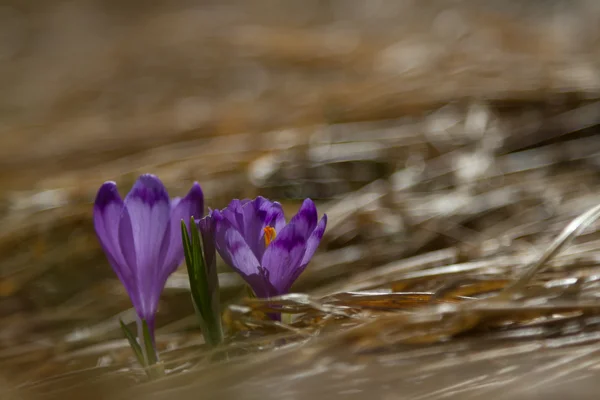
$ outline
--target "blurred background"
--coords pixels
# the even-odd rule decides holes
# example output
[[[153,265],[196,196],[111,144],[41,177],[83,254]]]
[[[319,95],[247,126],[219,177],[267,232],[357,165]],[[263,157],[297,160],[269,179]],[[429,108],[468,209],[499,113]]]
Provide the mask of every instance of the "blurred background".
[[[136,380],[113,375],[130,363],[130,353],[118,329],[117,319],[134,320],[129,301],[97,244],[90,218],[95,192],[104,180],[116,180],[123,195],[140,173],[157,173],[172,195],[184,195],[194,180],[202,184],[210,208],[223,207],[231,198],[263,195],[282,202],[290,216],[304,197],[312,197],[331,221],[319,253],[295,289],[315,296],[383,287],[420,271],[478,262],[468,273],[509,279],[544,249],[569,220],[599,202],[600,141],[596,135],[600,121],[600,2],[593,0],[427,0],[309,0],[284,2],[272,0],[152,0],[1,0],[0,5],[0,392],[3,398],[109,396],[105,378],[120,388]],[[420,399],[464,395],[489,397],[483,377],[514,366],[509,382],[517,399],[534,377],[518,378],[538,365],[537,376],[561,363],[562,345],[555,345],[561,353],[533,363],[527,350],[504,364],[482,356],[483,366],[429,370],[428,387],[383,367],[404,365],[400,359],[362,363],[364,383],[332,392],[330,380],[311,374],[310,395],[316,399],[337,395],[393,399],[400,390]],[[183,269],[169,280],[159,316],[159,335],[163,351],[201,347]],[[556,263],[592,280],[598,255],[594,227],[569,259]],[[592,373],[574,370],[583,383],[562,375],[561,390],[578,392],[581,399],[595,392]],[[241,385],[228,394],[206,383],[206,393],[264,399],[272,395],[256,376],[256,386]],[[224,299],[237,299],[242,292],[241,281],[221,265]],[[482,350],[478,346],[451,350],[459,365]],[[557,387],[536,389],[526,398],[564,398]],[[296,364],[290,397],[305,381]],[[311,370],[327,361],[306,356]],[[593,285],[582,292],[594,300],[597,287]],[[95,391],[72,382],[96,383]],[[596,370],[600,360],[584,365]]]

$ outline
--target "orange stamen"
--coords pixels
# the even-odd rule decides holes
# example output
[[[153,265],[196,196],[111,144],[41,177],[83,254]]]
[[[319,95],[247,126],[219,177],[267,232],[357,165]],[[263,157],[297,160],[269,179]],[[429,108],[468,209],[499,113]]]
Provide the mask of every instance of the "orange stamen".
[[[276,235],[276,231],[273,227],[269,226],[268,226],[264,228],[264,231],[265,247],[269,246],[270,243],[275,239]]]

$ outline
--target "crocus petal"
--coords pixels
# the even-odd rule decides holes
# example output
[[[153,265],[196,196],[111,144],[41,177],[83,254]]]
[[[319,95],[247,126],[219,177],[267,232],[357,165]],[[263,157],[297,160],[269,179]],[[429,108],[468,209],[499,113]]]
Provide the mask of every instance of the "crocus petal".
[[[141,292],[139,287],[137,261],[134,237],[130,217],[127,208],[124,207],[121,213],[118,225],[118,236],[123,256],[124,262],[132,272],[132,276],[133,290],[129,290],[126,285],[127,291],[134,307],[140,319],[148,319],[152,316],[149,310],[144,310],[143,292]]]
[[[301,265],[305,266],[309,263],[320,243],[325,231],[327,223],[327,216],[328,215],[324,214],[314,231],[310,235],[306,243],[306,250],[304,255],[302,261]]]
[[[276,232],[280,232],[286,225],[286,221],[283,209],[279,202],[273,202],[270,210],[267,214],[265,221],[266,222],[265,226],[271,226],[275,228]],[[263,235],[264,237],[264,230]]]
[[[214,240],[216,249],[227,264],[233,268],[244,277],[258,273],[259,262],[247,244],[239,231],[231,224],[230,220],[217,210],[213,210],[210,216],[214,219],[215,227]]]
[[[312,199],[306,199],[296,214],[287,226],[281,205],[259,196],[253,200],[233,200],[223,211],[211,210],[209,214],[215,225],[214,237],[216,250],[228,265],[238,271],[259,297],[270,297],[286,293],[294,281],[304,269],[316,251],[324,232],[327,220],[326,215],[319,221],[316,207]],[[275,239],[269,244],[265,243],[265,230],[268,226],[273,227],[276,233]]]
[[[269,274],[269,280],[279,294],[284,293],[285,289],[291,285],[290,279],[296,276],[295,271],[300,265],[303,256],[305,252],[306,240],[304,231],[305,227],[301,224],[292,224],[290,223],[279,232],[276,238],[267,248],[263,256],[261,265]]]
[[[160,276],[159,260],[162,242],[170,222],[170,204],[167,192],[161,181],[153,175],[142,175],[135,184],[125,199],[120,229],[121,246],[125,246],[129,239],[127,229],[131,226],[131,236],[134,250],[123,251],[130,266],[135,264],[138,290],[143,296],[143,303],[137,313],[142,313],[141,317],[147,319],[155,313],[160,293],[156,289],[154,284]]]
[[[324,234],[326,228],[327,222],[327,216],[328,215],[324,214],[314,231],[310,235],[306,243],[306,249],[299,267],[295,269],[294,273],[290,279],[290,284],[285,290],[285,292],[289,291],[293,283],[300,275],[304,270],[312,258],[318,247]]]
[[[120,217],[123,207],[123,202],[118,192],[115,182],[106,182],[100,187],[95,200],[93,216],[95,230],[101,245],[113,269],[128,291],[132,288],[133,280],[133,274],[123,257],[120,246],[118,230]]]
[[[225,226],[228,222],[220,211],[221,210],[216,209],[214,210],[209,208],[209,212],[208,216],[212,222],[213,226],[213,237],[216,250],[227,265],[232,266],[232,262],[226,249],[224,242],[224,233],[227,228],[231,226],[230,224]]]
[[[270,281],[270,275],[268,271],[262,267],[259,268],[259,273],[244,277],[245,280],[252,289],[255,295],[259,298],[266,298],[278,296],[281,292],[276,288],[274,287]]]
[[[187,195],[182,199],[173,199],[171,203],[170,228],[164,238],[166,249],[166,253],[161,263],[161,277],[159,281],[166,281],[166,279],[182,262],[184,257],[183,250],[181,232],[181,220],[184,220],[189,231],[189,221],[192,216],[196,219],[200,219],[203,215],[204,205],[204,198],[202,190],[198,183],[194,183]]]
[[[243,217],[243,224],[241,232],[246,242],[253,252],[257,259],[261,259],[264,253],[266,246],[264,239],[264,228],[268,226],[274,227],[276,231],[282,229],[285,225],[285,217],[280,203],[272,202],[260,196],[253,200],[243,205],[242,209]]]
[[[297,214],[290,220],[289,225],[295,225],[298,231],[301,232],[306,241],[310,235],[314,230],[317,224],[318,219],[318,215],[316,207],[314,203],[311,199],[307,198],[304,201]]]
[[[232,227],[236,229],[242,234],[244,230],[244,219],[242,211],[243,202],[238,199],[233,199],[226,208],[222,210],[222,214],[230,223]]]

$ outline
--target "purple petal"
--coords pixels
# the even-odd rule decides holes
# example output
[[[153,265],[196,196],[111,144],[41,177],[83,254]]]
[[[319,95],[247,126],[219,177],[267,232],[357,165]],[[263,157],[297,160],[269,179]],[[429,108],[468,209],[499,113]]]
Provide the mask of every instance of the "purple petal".
[[[276,231],[282,229],[285,225],[285,217],[280,203],[272,202],[260,196],[253,200],[243,205],[242,209],[243,217],[243,223],[240,231],[243,235],[246,242],[253,252],[257,259],[262,259],[266,246],[264,239],[264,228],[268,226],[274,227]]]
[[[137,313],[141,319],[147,319],[154,318],[150,311],[144,310],[144,305],[143,296],[139,288],[137,263],[135,245],[130,217],[127,209],[123,208],[118,225],[118,238],[123,256],[124,262],[128,267],[132,274],[131,280],[133,290],[127,290],[130,298]]]
[[[134,277],[137,275],[137,260],[135,244],[130,216],[128,210],[124,207],[121,213],[118,225],[118,237],[125,264],[128,265]]]
[[[274,297],[280,294],[280,293],[271,283],[269,279],[270,275],[266,269],[259,267],[259,272],[255,274],[245,277],[244,278],[258,298],[265,298]]]
[[[326,228],[327,222],[327,216],[328,215],[324,214],[314,231],[310,235],[306,243],[306,249],[304,254],[300,265],[295,271],[289,287],[286,289],[286,293],[291,288],[291,284],[297,279],[304,270],[312,258],[318,247],[324,234]]]
[[[312,232],[307,241],[306,246],[306,250],[301,263],[302,266],[306,266],[310,261],[317,249],[324,234],[326,228],[327,222],[327,216],[328,215],[324,214],[314,231]]]
[[[95,230],[101,245],[114,271],[129,293],[133,288],[134,280],[132,271],[126,263],[122,253],[119,241],[119,225],[120,217],[123,207],[123,202],[118,192],[115,182],[106,182],[100,188],[97,194],[94,206],[93,217]]]
[[[217,231],[218,232],[223,232],[227,228],[222,226],[228,223],[228,222],[219,209],[214,209],[216,210],[209,209],[209,214],[208,216],[212,222],[213,226],[213,236],[215,247],[217,251],[223,260],[227,265],[232,266],[232,262],[226,250],[225,252],[224,235],[218,235]]]
[[[165,281],[168,277],[182,262],[184,258],[181,233],[181,220],[184,220],[189,232],[189,221],[192,216],[196,219],[200,219],[203,215],[204,203],[204,198],[202,190],[198,183],[194,183],[187,195],[182,199],[173,199],[171,203],[170,224],[170,228],[165,236],[163,245],[165,253],[163,258],[161,276],[158,282]]]
[[[163,288],[157,288],[154,284],[160,277],[160,254],[162,242],[170,222],[170,214],[171,208],[167,191],[161,181],[153,175],[142,175],[135,184],[125,199],[119,234],[123,253],[130,266],[135,266],[136,270],[137,284],[140,297],[143,301],[141,308],[138,312],[142,318],[147,319],[156,312],[159,295]]]
[[[273,202],[272,207],[266,218],[266,225],[271,226],[275,228],[276,232],[280,232],[286,225],[286,221],[283,209],[279,202]]]
[[[231,221],[217,210],[213,210],[210,217],[214,219],[215,226],[214,241],[217,250],[225,262],[244,277],[258,273],[259,262],[245,241],[242,235],[236,228],[232,226]]]
[[[318,219],[318,215],[316,207],[314,203],[311,199],[307,198],[304,201],[297,214],[290,220],[289,224],[295,225],[298,231],[302,233],[305,240],[307,240],[310,235],[314,230],[317,224]]]
[[[276,238],[267,248],[263,256],[261,265],[269,273],[269,280],[279,294],[283,294],[286,288],[290,287],[294,280],[290,281],[295,275],[295,271],[300,265],[305,252],[306,242],[304,228],[301,224],[292,224],[290,223],[279,232]]]
[[[243,232],[244,219],[242,211],[243,202],[237,199],[233,199],[226,208],[222,210],[222,215],[230,222],[231,226],[238,230],[238,231]]]

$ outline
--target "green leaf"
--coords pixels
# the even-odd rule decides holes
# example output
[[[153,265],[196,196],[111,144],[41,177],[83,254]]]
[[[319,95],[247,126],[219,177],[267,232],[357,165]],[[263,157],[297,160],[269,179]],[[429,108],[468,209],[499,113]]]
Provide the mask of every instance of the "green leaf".
[[[123,322],[120,318],[119,320],[120,326],[132,349],[139,363],[142,367],[146,367],[146,364],[141,346],[137,341],[135,337],[132,333]]]
[[[201,289],[203,293],[208,293],[208,288],[207,275],[205,263],[201,241],[198,227],[196,225],[193,216],[190,222],[190,227],[192,239],[191,244],[191,250],[195,277],[201,285]]]
[[[184,250],[186,264],[188,269],[188,272],[191,276],[190,270],[190,266],[192,266],[192,261],[191,242],[188,233],[187,227],[184,220],[182,218],[181,223],[181,227],[182,239]]]
[[[193,305],[194,305],[206,343],[212,346],[220,344],[223,340],[218,293],[218,286],[209,282],[209,274],[205,261],[201,237],[197,226],[192,216],[190,222],[191,240],[188,234],[187,227],[182,219],[182,238],[189,279]]]
[[[151,366],[157,363],[157,357],[153,338],[146,321],[142,319],[143,335],[144,343],[147,360],[147,366]]]

